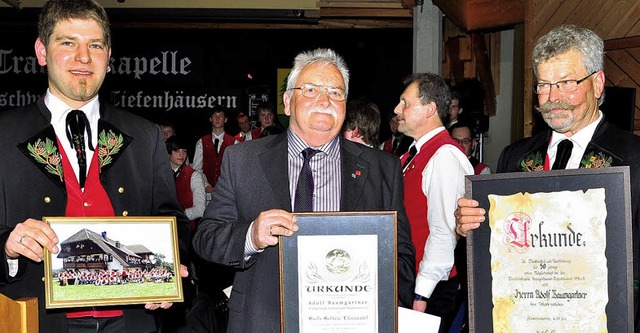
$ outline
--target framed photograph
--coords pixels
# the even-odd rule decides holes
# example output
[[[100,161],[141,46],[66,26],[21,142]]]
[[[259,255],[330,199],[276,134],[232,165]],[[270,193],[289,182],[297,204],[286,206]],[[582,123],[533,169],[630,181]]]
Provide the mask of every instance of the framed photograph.
[[[175,217],[44,217],[43,221],[47,222],[56,233],[59,239],[59,252],[54,254],[45,249],[45,295],[47,308],[83,307],[94,306],[121,305],[183,301],[182,283],[179,273],[180,264]]]
[[[467,260],[469,292],[469,323],[471,332],[633,332],[633,312],[632,240],[629,167],[610,167],[595,169],[584,169],[471,176],[467,176],[467,196],[477,200],[487,212],[485,222],[467,236]]]
[[[397,216],[394,212],[369,212],[309,213],[296,214],[299,230],[290,237],[280,237],[280,263],[282,332],[397,332]]]

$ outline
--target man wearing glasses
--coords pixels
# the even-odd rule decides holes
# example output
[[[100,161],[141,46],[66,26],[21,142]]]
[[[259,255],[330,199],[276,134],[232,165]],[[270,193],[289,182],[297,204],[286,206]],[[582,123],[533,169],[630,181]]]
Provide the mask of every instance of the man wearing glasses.
[[[410,228],[403,204],[402,193],[403,182],[401,167],[397,157],[378,150],[348,141],[340,135],[346,112],[349,76],[345,61],[330,49],[317,49],[312,51],[300,53],[295,59],[283,97],[285,112],[291,118],[287,132],[229,147],[224,155],[221,174],[212,198],[193,240],[195,250],[205,260],[235,267],[236,271],[229,303],[229,319],[228,332],[280,332],[280,293],[278,255],[278,236],[292,236],[298,229],[294,212],[369,211],[389,210],[398,212],[397,240],[398,282],[399,306],[411,307],[414,281],[414,249],[411,243]]]
[[[474,169],[474,174],[478,175],[481,174],[490,174],[491,170],[489,166],[479,161],[474,155],[477,145],[476,135],[469,125],[465,122],[457,122],[447,129],[448,130],[453,140],[461,146],[468,159]]]
[[[602,39],[590,30],[571,25],[564,25],[553,29],[540,39],[533,50],[533,70],[538,80],[532,88],[537,95],[539,104],[537,108],[550,129],[532,137],[524,139],[505,148],[502,153],[497,166],[497,172],[512,172],[621,166],[630,166],[631,177],[633,246],[634,259],[633,268],[635,286],[634,295],[634,302],[636,317],[636,331],[638,331],[637,299],[639,238],[638,227],[640,212],[638,204],[640,200],[640,137],[624,131],[607,122],[599,108],[603,101],[604,95],[605,75],[603,71],[604,55],[604,44]],[[462,199],[458,201],[459,207],[456,211],[458,234],[465,236],[469,230],[477,228],[484,219],[484,208],[477,208],[476,200]]]

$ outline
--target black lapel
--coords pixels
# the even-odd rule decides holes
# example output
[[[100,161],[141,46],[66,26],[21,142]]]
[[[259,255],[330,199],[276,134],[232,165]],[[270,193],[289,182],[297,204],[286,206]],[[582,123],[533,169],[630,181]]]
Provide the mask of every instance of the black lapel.
[[[608,141],[615,140],[614,136],[605,134],[611,125],[604,120],[597,126],[597,127],[592,138],[584,152],[579,168],[597,168],[623,165],[623,159],[605,147],[606,146],[615,147],[617,143]]]
[[[98,164],[101,174],[105,174],[106,171],[110,169],[128,146],[133,141],[132,137],[121,131],[113,125],[106,121],[101,117],[98,122],[98,144],[94,153],[94,154],[98,154]]]
[[[359,157],[363,152],[361,148],[356,144],[348,141],[342,137],[340,137],[342,168],[342,187],[341,210],[345,211],[356,210],[360,201],[365,184],[369,175],[369,162]]]
[[[57,142],[57,138],[53,127],[49,124],[44,129],[28,139],[17,144],[17,147],[29,160],[53,182],[63,190],[65,190],[63,169],[62,164],[62,157]]]
[[[268,143],[265,150],[258,155],[259,160],[265,173],[265,177],[279,199],[280,199],[281,207],[288,211],[292,211],[291,202],[291,197],[289,191],[288,162],[288,150],[287,133],[286,131]]]
[[[540,135],[531,139],[529,146],[518,160],[516,170],[512,171],[526,172],[537,171],[543,171],[548,145],[550,139],[551,131],[547,131],[546,135]]]

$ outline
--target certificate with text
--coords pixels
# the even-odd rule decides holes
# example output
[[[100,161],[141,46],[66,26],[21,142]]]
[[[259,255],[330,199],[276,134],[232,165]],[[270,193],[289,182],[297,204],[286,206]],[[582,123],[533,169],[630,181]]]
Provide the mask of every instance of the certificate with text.
[[[397,328],[397,267],[396,212],[375,212],[355,213],[313,213],[297,215],[298,232],[290,237],[280,237],[281,312],[282,316],[282,332],[294,331],[315,333],[336,332],[395,332]]]
[[[469,234],[467,241],[470,330],[479,332],[633,332],[633,295],[630,192],[628,167],[614,167],[592,170],[568,170],[467,177],[467,195],[477,200],[487,212],[485,223]]]

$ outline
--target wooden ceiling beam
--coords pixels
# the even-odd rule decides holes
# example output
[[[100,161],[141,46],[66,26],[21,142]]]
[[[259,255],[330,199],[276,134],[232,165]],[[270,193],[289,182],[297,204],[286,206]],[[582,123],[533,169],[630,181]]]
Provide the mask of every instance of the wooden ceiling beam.
[[[318,8],[379,8],[406,9],[400,1],[390,2],[377,2],[355,1],[322,1],[318,2]]]
[[[460,28],[466,31],[485,30],[498,28],[524,22],[524,0],[494,0],[490,1],[484,0],[432,0],[435,5]]]
[[[367,17],[379,17],[402,18],[412,18],[412,15],[410,11],[402,8],[398,9],[380,9],[358,8],[320,8],[320,17],[324,18],[333,17],[348,17],[352,18]]]

